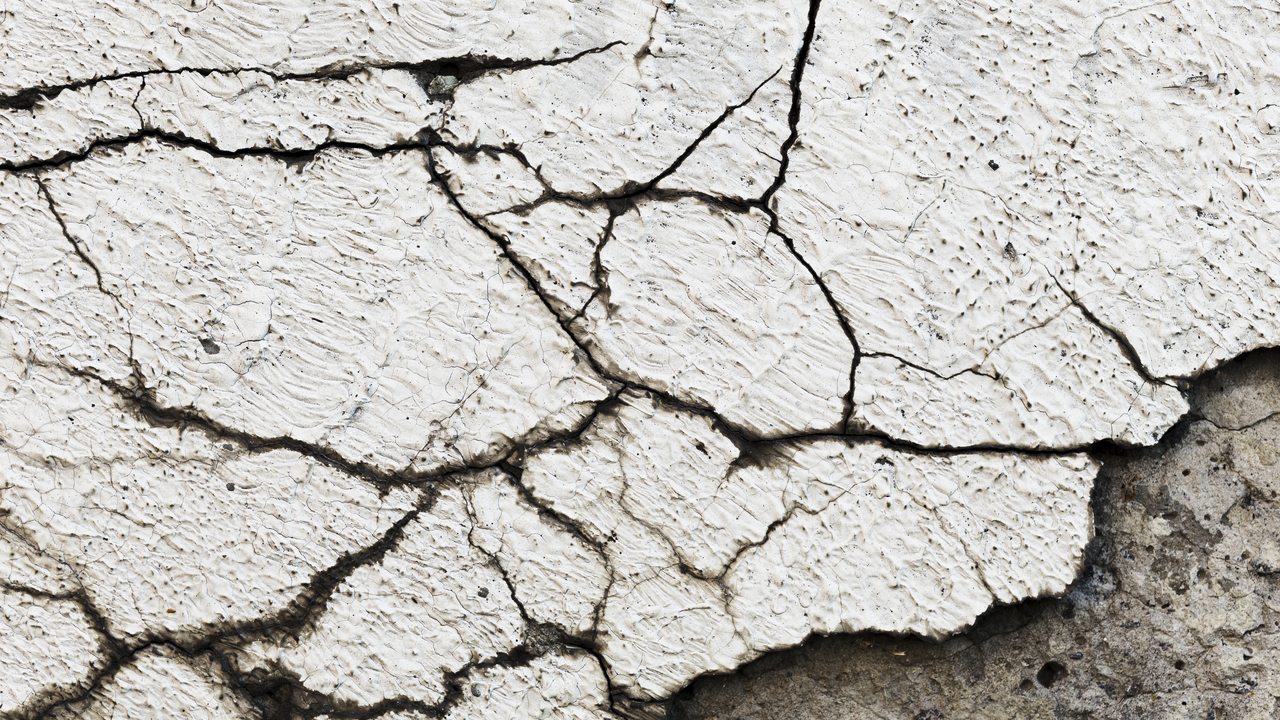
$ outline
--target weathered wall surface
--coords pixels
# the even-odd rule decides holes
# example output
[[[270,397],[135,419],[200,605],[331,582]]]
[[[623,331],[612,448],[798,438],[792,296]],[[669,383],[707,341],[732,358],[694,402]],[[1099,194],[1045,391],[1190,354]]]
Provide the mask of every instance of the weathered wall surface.
[[[1196,379],[1243,353],[1279,344],[1280,18],[1272,9],[1182,0],[1154,4],[659,0],[345,0],[316,6],[290,0],[51,0],[0,5],[0,662],[0,712],[9,717],[602,717],[659,715],[689,683],[825,634],[882,632],[945,640],[996,606],[1066,593],[1087,566],[1096,520],[1126,517],[1113,466],[1094,490],[1107,451],[1153,446],[1187,415]],[[1160,538],[1191,537],[1161,511]],[[1184,475],[1177,492],[1216,497]]]
[[[1273,718],[1280,715],[1280,456],[1280,353],[1267,350],[1230,364],[1203,379],[1193,395],[1193,413],[1156,448],[1105,454],[1094,497],[1096,530],[1080,580],[1062,599],[1029,601],[992,610],[967,631],[940,644],[875,634],[824,638],[750,664],[735,675],[700,680],[676,701],[674,716],[685,720],[885,718],[949,719],[1120,718],[1144,719]]]

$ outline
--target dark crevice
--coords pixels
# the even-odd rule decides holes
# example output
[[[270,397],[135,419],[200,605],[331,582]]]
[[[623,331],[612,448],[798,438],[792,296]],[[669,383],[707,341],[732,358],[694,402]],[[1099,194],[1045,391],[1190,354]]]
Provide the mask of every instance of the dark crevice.
[[[801,87],[815,33],[821,0],[809,0],[808,20],[792,70],[790,81],[791,103],[788,113],[789,134],[781,145],[778,173],[755,205],[765,212],[769,218],[769,231],[781,238],[791,255],[804,267],[823,294],[853,350],[853,357],[849,374],[848,389],[843,397],[844,403],[840,430],[847,434],[851,429],[851,420],[854,410],[854,397],[857,369],[862,357],[861,350],[851,325],[821,275],[797,249],[793,240],[781,230],[775,196],[785,181],[790,161],[790,153],[799,138],[799,125],[802,109]]]
[[[1164,385],[1176,388],[1184,392],[1188,383],[1182,382],[1175,384],[1170,382],[1168,378],[1158,378],[1148,371],[1136,350],[1124,335],[1117,329],[1103,322],[1071,291],[1065,287],[1055,275],[1054,282],[1063,293],[1067,295],[1071,302],[1088,321],[1108,335],[1117,343],[1126,359],[1134,369],[1149,385]]]
[[[87,677],[88,685],[75,696],[58,700],[38,711],[35,717],[46,717],[60,708],[68,707],[89,699],[103,683],[147,649],[163,645],[171,646],[185,655],[193,656],[210,649],[217,643],[251,634],[265,634],[277,632],[297,633],[325,606],[338,586],[358,568],[380,562],[402,539],[406,527],[434,502],[435,495],[428,490],[416,508],[410,511],[388,529],[378,541],[360,550],[345,554],[332,565],[315,573],[285,608],[263,617],[227,624],[211,632],[190,631],[175,633],[152,633],[127,643],[114,637],[108,630],[106,620],[83,591],[67,594],[68,598],[76,600],[88,615],[95,629],[105,640],[105,664]]]
[[[31,109],[44,100],[53,99],[63,91],[80,89],[101,83],[132,78],[145,78],[149,76],[172,75],[191,72],[203,75],[225,74],[229,75],[244,72],[262,73],[278,81],[343,80],[362,72],[373,70],[405,70],[418,77],[430,79],[439,76],[451,76],[463,83],[490,72],[499,71],[513,71],[542,66],[553,66],[571,63],[586,56],[601,53],[619,45],[626,45],[625,41],[617,40],[600,47],[590,48],[565,57],[544,60],[513,58],[474,54],[416,62],[360,63],[337,63],[311,73],[279,73],[267,67],[248,66],[236,68],[193,67],[164,70],[141,70],[96,77],[59,84],[34,87],[0,97],[0,109]]]
[[[584,316],[592,303],[599,299],[606,307],[611,307],[611,295],[608,283],[608,272],[601,260],[602,253],[605,247],[614,237],[614,229],[617,218],[634,206],[628,201],[611,201],[608,206],[609,212],[606,225],[599,241],[594,245],[591,272],[595,285],[595,290],[587,300],[567,322],[570,327]]]
[[[237,443],[247,451],[257,453],[275,450],[289,450],[372,484],[385,494],[394,488],[426,481],[444,480],[456,475],[497,466],[501,459],[488,463],[430,472],[390,471],[365,462],[348,460],[333,449],[286,436],[264,437],[233,428],[211,419],[191,408],[170,407],[160,404],[151,388],[144,388],[142,377],[132,376],[130,384],[113,381],[86,370],[59,365],[53,366],[70,374],[99,384],[116,395],[151,425],[161,427],[180,427],[200,430],[219,440],[227,440]]]
[[[505,462],[500,468],[510,476],[520,498],[535,509],[542,521],[565,531],[592,549],[600,556],[606,567],[612,572],[611,563],[605,549],[605,544],[594,539],[586,533],[570,518],[538,498],[523,481],[523,468]]]
[[[700,133],[669,166],[640,187],[637,194],[645,192],[654,188],[663,180],[675,173],[682,165],[712,133],[724,123],[733,113],[749,104],[760,90],[780,73],[782,68],[780,67],[754,88],[745,99],[736,104],[727,106],[719,116],[704,128]]]
[[[593,646],[566,635],[559,629],[549,625],[529,622],[520,645],[485,660],[468,663],[457,670],[443,673],[441,683],[445,690],[441,701],[433,703],[402,696],[385,699],[371,705],[342,701],[308,689],[296,674],[279,668],[267,670],[261,668],[248,672],[240,672],[229,659],[223,663],[224,671],[235,686],[251,698],[266,720],[308,720],[320,715],[355,720],[370,720],[395,712],[410,711],[434,718],[444,717],[465,699],[466,684],[475,672],[488,669],[525,667],[544,655],[557,650],[577,650],[591,654],[601,662],[601,656]],[[603,677],[609,683],[607,671]]]
[[[1280,412],[1273,412],[1255,421],[1239,426],[1230,426],[1220,424],[1202,415],[1196,415],[1192,417],[1196,421],[1202,421],[1206,422],[1220,430],[1228,432],[1241,432],[1269,422],[1280,416]]]
[[[323,151],[337,149],[366,151],[376,156],[390,154],[401,150],[422,148],[421,142],[394,143],[379,146],[336,140],[327,141],[309,149],[294,150],[273,148],[253,147],[236,150],[225,150],[212,143],[182,135],[151,128],[145,128],[123,136],[92,142],[81,151],[60,153],[49,159],[17,164],[0,164],[0,170],[38,172],[72,164],[86,160],[99,150],[119,150],[148,139],[163,141],[175,147],[197,149],[215,157],[231,159],[239,159],[251,157],[274,157],[290,164],[305,165]]]
[[[119,306],[120,300],[116,295],[108,290],[104,284],[102,273],[94,261],[90,258],[85,250],[72,235],[58,210],[45,182],[37,176],[35,180],[52,216],[60,227],[62,234],[78,257],[91,269],[95,276],[97,286],[100,292],[109,297]]]
[[[802,112],[802,100],[801,89],[804,75],[816,30],[817,21],[821,0],[809,0],[807,24],[793,66],[789,83],[792,100],[788,112],[789,134],[780,147],[780,157],[779,170],[773,181],[760,197],[760,204],[766,207],[770,205],[776,193],[784,183],[790,160],[790,152],[799,138],[799,124]]]
[[[548,203],[557,202],[585,207],[604,205],[613,206],[645,199],[656,201],[677,201],[683,199],[694,199],[732,213],[746,213],[754,209],[760,209],[759,200],[717,195],[697,190],[654,188],[643,189],[644,184],[639,184],[641,189],[616,193],[581,194],[559,191],[552,189],[535,200],[490,213],[485,216],[507,213],[523,214]],[[441,142],[437,143],[461,153],[468,152],[469,148],[448,145]]]

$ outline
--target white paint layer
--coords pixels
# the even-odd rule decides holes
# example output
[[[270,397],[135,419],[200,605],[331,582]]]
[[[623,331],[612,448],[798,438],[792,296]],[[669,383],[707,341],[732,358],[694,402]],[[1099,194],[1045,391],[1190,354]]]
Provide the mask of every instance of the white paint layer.
[[[1231,357],[1279,341],[1280,16],[1261,8],[1181,0],[1152,4],[1029,2],[998,5],[881,1],[342,0],[322,5],[232,0],[14,0],[0,9],[0,660],[0,714],[254,717],[258,707],[234,688],[287,688],[296,702],[343,716],[392,709],[402,717],[604,718],[625,701],[661,701],[702,673],[721,672],[816,633],[886,631],[943,638],[992,606],[1064,591],[1090,539],[1094,444],[1152,445],[1187,412],[1187,383]]]

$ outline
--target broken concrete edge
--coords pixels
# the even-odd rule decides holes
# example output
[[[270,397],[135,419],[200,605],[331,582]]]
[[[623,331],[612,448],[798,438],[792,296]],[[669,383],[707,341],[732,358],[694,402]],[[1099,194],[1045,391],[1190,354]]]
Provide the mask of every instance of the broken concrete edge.
[[[1102,571],[1104,547],[1110,540],[1096,532],[1096,518],[1110,510],[1101,496],[1115,466],[1135,459],[1172,450],[1185,440],[1191,427],[1196,423],[1205,422],[1220,430],[1239,433],[1280,416],[1280,410],[1239,426],[1225,426],[1214,420],[1203,407],[1215,394],[1214,384],[1238,369],[1270,359],[1273,363],[1280,359],[1280,347],[1265,347],[1248,351],[1204,372],[1194,382],[1183,383],[1183,393],[1192,401],[1191,408],[1151,446],[1126,446],[1110,441],[1094,443],[1081,450],[1101,466],[1090,491],[1091,536],[1075,570],[1075,580],[1060,592],[1043,594],[1009,603],[996,600],[968,625],[943,637],[934,638],[912,633],[896,633],[877,631],[826,634],[812,633],[799,643],[770,650],[728,672],[703,673],[660,703],[641,703],[650,714],[639,716],[677,720],[689,720],[687,708],[698,687],[725,678],[745,678],[774,669],[807,648],[825,643],[854,641],[900,655],[895,648],[903,641],[923,642],[939,648],[961,637],[979,642],[993,636],[1014,632],[1032,622],[1041,614],[1056,607],[1070,617],[1070,597],[1086,589]],[[1036,681],[1048,689],[1065,670],[1059,662],[1050,659],[1039,670]]]
[[[368,708],[337,701],[310,690],[283,668],[239,672],[231,658],[231,646],[250,639],[300,633],[324,608],[336,589],[359,567],[377,563],[397,546],[407,525],[432,506],[441,483],[449,483],[471,469],[412,483],[423,491],[416,508],[400,518],[376,543],[342,557],[337,563],[314,574],[293,602],[279,613],[206,633],[191,633],[185,637],[153,635],[127,643],[110,635],[105,619],[83,589],[56,596],[76,602],[93,621],[95,632],[101,637],[104,665],[84,680],[72,695],[62,688],[53,689],[29,703],[25,712],[13,717],[41,718],[91,699],[100,686],[145,651],[160,646],[169,647],[189,658],[212,653],[230,686],[238,688],[268,717],[309,717],[324,713],[334,717],[373,718],[398,710],[411,710],[440,718],[459,701],[463,681],[475,670],[493,667],[520,667],[555,649],[590,653],[601,666],[609,691],[612,712],[624,718],[679,718],[694,685],[724,674],[710,673],[698,676],[664,701],[635,700],[613,687],[606,658],[598,651],[592,632],[575,636],[560,628],[534,622],[525,615],[525,640],[515,648],[446,675],[446,699],[434,705],[403,698],[386,700]],[[1091,580],[1090,569],[1096,562],[1098,537],[1093,537],[1078,564],[1075,581],[1061,592],[1029,598],[1009,604],[996,601],[966,628],[942,638],[924,638],[918,635],[869,632],[828,635],[812,634],[799,643],[767,651],[728,674],[741,674],[795,650],[831,637],[860,638],[879,643],[909,638],[940,644],[990,624],[1013,610],[1067,597]],[[1152,447],[1128,448],[1112,442],[1095,443],[1084,451],[1103,467],[1097,478],[1104,477],[1108,464],[1179,443],[1192,424],[1207,419],[1199,406],[1192,408]],[[522,469],[518,462],[525,452],[536,449],[520,447],[496,465],[510,477],[522,499],[538,510],[539,515],[602,552],[571,520],[540,502],[521,481]],[[253,450],[252,440],[226,434],[196,419],[167,416],[139,404],[135,410],[150,422],[187,424],[222,439],[234,439]],[[1273,350],[1261,349],[1243,354],[1204,375],[1187,391],[1203,400],[1218,376]],[[739,463],[768,462],[769,450],[777,441],[754,443],[737,438],[745,452]],[[573,443],[605,407],[621,402],[616,395],[596,408],[589,421],[570,438],[559,438],[540,445]],[[1089,500],[1091,513],[1099,511],[1097,479]],[[13,587],[14,591],[53,596],[37,589]],[[363,478],[387,491],[383,480]],[[927,454],[953,454],[957,451],[923,450]],[[707,411],[690,407],[690,411],[715,417]],[[682,571],[699,576],[694,570],[682,567]]]
[[[234,439],[247,448],[258,449],[290,448],[387,489],[392,479],[369,469],[343,462],[340,458],[326,456],[324,452],[303,444],[293,447],[296,442],[286,438],[257,438],[232,429],[219,426],[191,411],[161,407],[136,389],[139,384],[136,380],[133,385],[116,383],[112,390],[126,400],[136,403],[136,408],[150,424],[181,424],[201,428],[219,438]],[[745,455],[755,457],[764,449],[775,444],[809,438],[823,438],[872,441],[894,446],[894,441],[871,434],[814,434],[761,441],[747,438],[709,410],[691,406],[663,393],[656,393],[631,383],[620,383],[625,387],[654,394],[670,405],[712,418],[721,430],[751,451]],[[1089,446],[1068,451],[1060,450],[1045,451],[1032,449],[999,447],[945,448],[923,448],[907,446],[900,449],[925,454],[953,454],[969,452],[993,452],[1058,455],[1082,450],[1101,453],[1112,447],[1113,443],[1095,443]],[[549,443],[570,441],[591,425],[597,413],[618,398],[616,392],[613,397],[597,404],[593,411],[573,433],[536,445],[518,447],[495,464],[511,463],[513,457]],[[450,475],[480,468],[466,468],[443,475],[417,478],[394,478],[397,483],[418,483],[430,480],[446,483]],[[143,648],[170,641],[153,640],[129,653],[130,658]],[[95,681],[95,685],[109,675],[105,672]],[[86,373],[79,373],[88,378],[104,382]],[[1179,423],[1191,420],[1189,412]],[[537,286],[530,280],[532,288]]]

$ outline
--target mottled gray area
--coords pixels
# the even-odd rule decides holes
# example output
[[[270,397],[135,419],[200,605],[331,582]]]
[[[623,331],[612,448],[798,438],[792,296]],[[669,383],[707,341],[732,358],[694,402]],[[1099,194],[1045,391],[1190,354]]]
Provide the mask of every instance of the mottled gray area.
[[[685,720],[792,720],[856,718],[909,718],[913,720],[1072,718],[1280,718],[1280,523],[1280,350],[1252,353],[1203,378],[1192,391],[1193,412],[1155,447],[1127,452],[1101,450],[1094,455],[1105,463],[1093,495],[1096,530],[1083,574],[1065,597],[1029,601],[988,611],[969,631],[940,644],[919,639],[865,634],[814,638],[799,648],[766,656],[731,675],[702,678],[672,703],[668,716]]]

